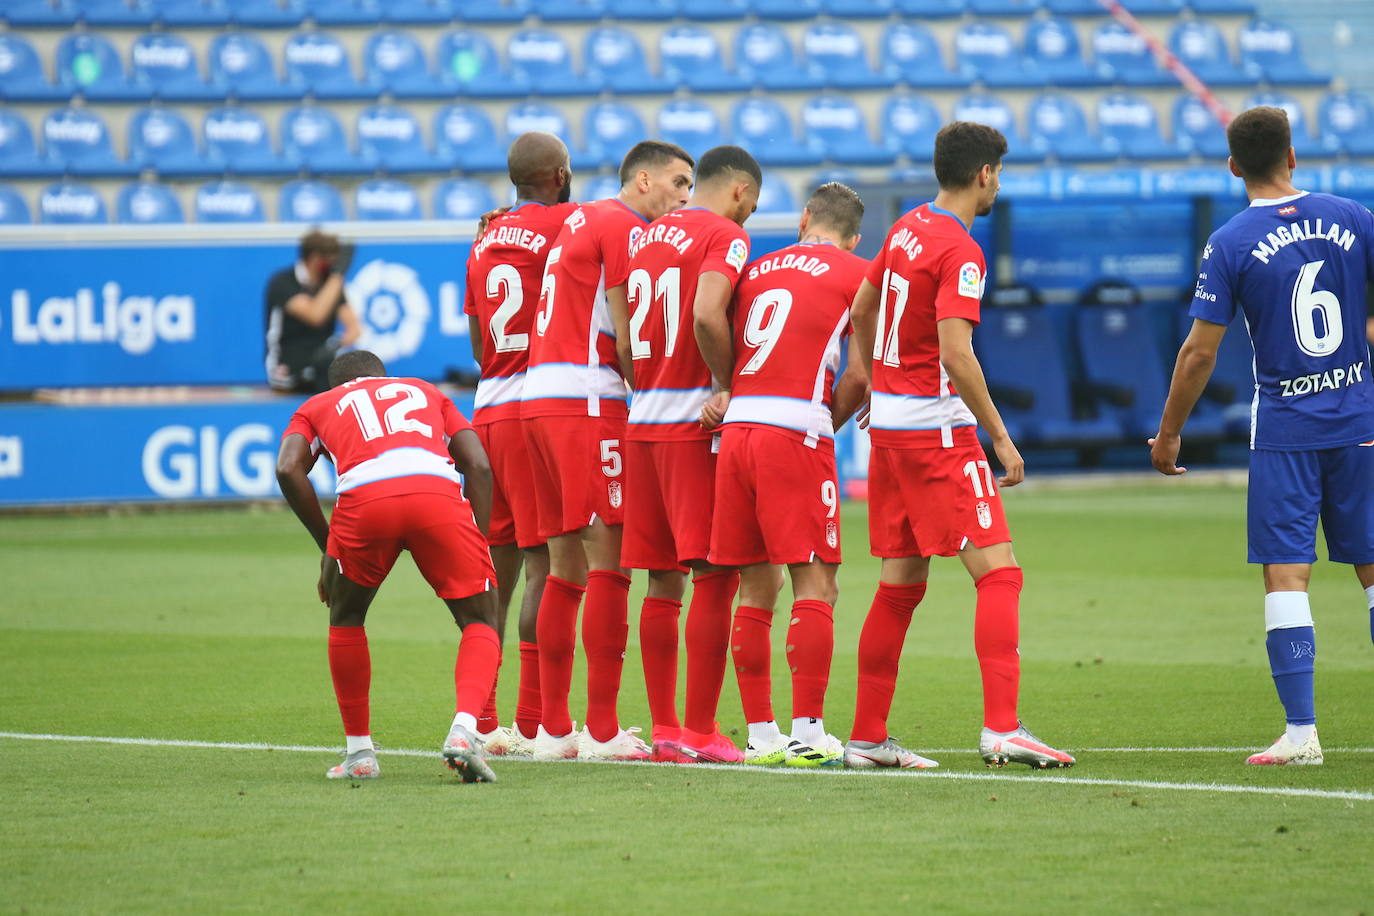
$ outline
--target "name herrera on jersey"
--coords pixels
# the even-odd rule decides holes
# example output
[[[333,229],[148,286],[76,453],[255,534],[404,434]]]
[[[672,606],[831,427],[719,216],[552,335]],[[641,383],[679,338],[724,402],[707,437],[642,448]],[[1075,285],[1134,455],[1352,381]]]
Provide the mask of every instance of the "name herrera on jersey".
[[[1336,368],[1320,373],[1316,373],[1278,381],[1282,397],[1295,397],[1346,387],[1361,383],[1364,379],[1365,362],[1361,361],[1346,368]]]
[[[489,245],[514,246],[524,248],[536,254],[541,252],[548,240],[543,234],[517,226],[507,225],[499,225],[490,229],[476,244],[474,250],[475,255],[480,256]]]
[[[672,246],[681,254],[685,254],[694,241],[681,227],[669,224],[658,223],[652,226],[640,234],[633,244],[632,257],[650,243],[661,242]]]
[[[790,253],[780,257],[776,256],[763,259],[752,265],[748,273],[748,279],[752,280],[776,270],[793,269],[809,274],[814,278],[820,277],[830,269],[830,265],[813,256]]]
[[[1345,250],[1350,251],[1357,237],[1351,230],[1341,228],[1335,221],[1324,227],[1322,218],[1313,220],[1304,220],[1280,227],[1274,231],[1267,234],[1267,240],[1261,241],[1251,254],[1265,264],[1282,248],[1301,240],[1324,240],[1335,243]]]

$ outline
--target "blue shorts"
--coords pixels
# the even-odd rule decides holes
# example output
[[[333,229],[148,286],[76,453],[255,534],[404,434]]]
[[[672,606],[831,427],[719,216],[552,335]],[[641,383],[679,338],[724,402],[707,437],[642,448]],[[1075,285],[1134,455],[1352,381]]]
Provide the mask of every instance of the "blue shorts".
[[[1320,516],[1331,562],[1354,564],[1374,564],[1374,447],[1356,445],[1323,450],[1301,451],[1251,450],[1248,499],[1248,562],[1260,564],[1315,563],[1316,524]]]

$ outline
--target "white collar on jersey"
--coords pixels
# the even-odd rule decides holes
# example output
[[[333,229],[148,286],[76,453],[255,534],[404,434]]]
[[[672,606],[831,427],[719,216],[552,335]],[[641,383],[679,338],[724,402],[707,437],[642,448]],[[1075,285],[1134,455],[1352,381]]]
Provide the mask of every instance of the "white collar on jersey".
[[[1264,206],[1273,206],[1288,203],[1307,195],[1308,191],[1300,191],[1295,194],[1280,198],[1273,199],[1257,198],[1251,201],[1249,207]]]

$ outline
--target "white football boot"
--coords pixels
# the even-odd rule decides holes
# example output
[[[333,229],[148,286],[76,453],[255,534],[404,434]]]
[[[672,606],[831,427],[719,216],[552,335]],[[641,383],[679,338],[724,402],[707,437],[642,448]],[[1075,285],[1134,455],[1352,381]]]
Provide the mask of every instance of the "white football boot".
[[[571,731],[566,736],[554,736],[549,734],[541,723],[538,729],[533,744],[533,759],[543,761],[573,759],[578,757],[579,735],[576,722],[573,722]]]
[[[530,758],[533,753],[533,739],[527,738],[515,727],[499,726],[490,732],[477,735],[484,742],[484,749],[489,756],[497,756]]]
[[[496,782],[496,776],[487,763],[482,741],[472,732],[462,725],[453,725],[443,745],[442,754],[449,767],[458,772],[464,782]]]
[[[1001,767],[1008,763],[1023,763],[1033,768],[1072,767],[1076,760],[1065,752],[1053,748],[1038,739],[1019,722],[1016,730],[1006,733],[999,733],[983,727],[980,737],[979,753],[987,767]]]
[[[1321,765],[1324,760],[1316,730],[1314,728],[1307,740],[1300,745],[1296,744],[1289,739],[1286,732],[1267,750],[1251,755],[1245,763],[1252,765]]]
[[[374,748],[366,748],[347,755],[341,763],[330,768],[326,773],[328,779],[348,779],[352,780],[373,779],[380,777],[380,769]]]
[[[614,761],[648,761],[652,755],[652,748],[638,737],[641,729],[636,726],[629,729],[622,729],[608,741],[604,742],[597,741],[586,728],[578,734],[575,756],[579,759]]]
[[[931,759],[922,756],[899,745],[894,738],[889,737],[882,742],[877,743],[851,740],[844,746],[844,766],[851,768],[882,768],[886,767],[927,769],[939,767],[939,763]]]

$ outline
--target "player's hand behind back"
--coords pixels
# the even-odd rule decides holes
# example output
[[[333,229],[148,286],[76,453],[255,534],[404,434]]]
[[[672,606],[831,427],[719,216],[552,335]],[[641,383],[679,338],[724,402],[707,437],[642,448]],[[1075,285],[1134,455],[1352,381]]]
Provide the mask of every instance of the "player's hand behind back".
[[[336,561],[327,554],[322,554],[320,575],[317,584],[317,593],[320,601],[328,606],[333,589],[339,573]]]
[[[728,408],[731,396],[729,391],[719,391],[712,394],[702,409],[700,421],[704,429],[711,430],[720,425]]]
[[[1025,473],[1024,460],[1009,435],[993,442],[994,452],[1003,469],[1003,475],[998,478],[998,485],[1002,487],[1011,487],[1023,482]]]
[[[1151,462],[1154,468],[1161,473],[1170,476],[1182,475],[1187,469],[1176,464],[1181,445],[1181,436],[1158,434],[1154,437],[1149,439],[1148,443],[1151,447]]]

